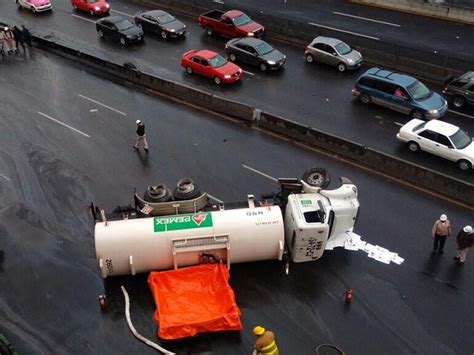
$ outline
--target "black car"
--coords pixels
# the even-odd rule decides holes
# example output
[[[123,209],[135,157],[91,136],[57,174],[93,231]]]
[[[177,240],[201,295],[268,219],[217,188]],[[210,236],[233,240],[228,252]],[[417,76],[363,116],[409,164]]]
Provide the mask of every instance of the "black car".
[[[184,36],[186,32],[186,28],[185,24],[178,20],[173,16],[165,11],[157,10],[139,12],[135,15],[134,20],[136,24],[140,27],[146,32],[158,34],[164,39]]]
[[[470,71],[463,74],[463,75],[456,77],[451,76],[445,80],[445,87],[442,93],[448,98],[449,98],[455,108],[462,108],[468,104],[470,105],[474,105],[474,71]]]
[[[247,38],[238,38],[228,41],[225,46],[225,50],[232,62],[237,61],[245,62],[252,65],[259,66],[262,71],[278,69],[282,67],[286,60],[286,55],[283,54],[264,41],[256,38]]]
[[[129,43],[138,42],[144,40],[144,35],[143,30],[127,19],[119,16],[109,16],[101,19],[96,22],[96,29],[98,34],[101,38],[108,37],[118,40],[122,45]]]

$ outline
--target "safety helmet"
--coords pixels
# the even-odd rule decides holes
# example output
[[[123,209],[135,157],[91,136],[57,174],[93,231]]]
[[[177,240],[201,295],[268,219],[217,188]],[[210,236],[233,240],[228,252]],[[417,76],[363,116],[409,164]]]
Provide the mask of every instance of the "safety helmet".
[[[255,336],[259,336],[265,333],[265,328],[261,326],[255,326],[253,329],[253,333]]]
[[[447,215],[445,214],[441,214],[440,219],[442,221],[446,221],[447,219]]]
[[[136,120],[136,123],[137,125],[141,123],[141,120]]]
[[[473,231],[471,226],[468,225],[464,227],[463,230],[465,233],[472,233],[472,231]]]

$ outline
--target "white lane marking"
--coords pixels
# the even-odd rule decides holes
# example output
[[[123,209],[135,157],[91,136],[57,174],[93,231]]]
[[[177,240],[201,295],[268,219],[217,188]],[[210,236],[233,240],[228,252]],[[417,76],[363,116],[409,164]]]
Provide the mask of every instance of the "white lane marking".
[[[224,4],[224,2],[219,0],[213,0],[214,3]]]
[[[102,106],[106,108],[115,112],[119,113],[120,115],[127,116],[127,114],[123,112],[111,107],[104,104],[86,96],[79,94],[79,98],[80,97],[84,99],[88,100],[94,103]]]
[[[0,177],[1,177],[8,181],[11,181],[10,178],[5,175],[0,173]]]
[[[81,16],[73,14],[71,14],[71,16],[87,21],[93,23],[95,23],[95,21],[91,20]]]
[[[134,15],[130,15],[130,14],[115,10],[111,9],[110,11],[116,13],[126,16],[131,17],[132,17],[133,19]]]
[[[473,116],[466,114],[456,111],[452,110],[448,110],[448,112],[452,112],[451,113],[466,117],[474,119],[474,116]]]
[[[249,75],[254,76],[255,74],[254,73],[243,70],[242,69],[243,72]]]
[[[279,180],[275,178],[258,170],[255,169],[244,164],[242,166],[247,169],[258,174],[267,178],[273,181],[277,181]]]
[[[72,130],[89,138],[91,137],[87,134],[75,128],[60,121],[48,115],[41,112],[38,112],[38,114],[42,115],[42,116],[47,118],[55,122],[68,128]]]
[[[337,15],[345,16],[358,19],[364,20],[377,23],[383,24],[396,27],[401,27],[401,25],[393,23],[377,20],[364,17],[357,16],[345,13],[337,12],[332,12]]]
[[[224,203],[223,201],[215,197],[208,193],[206,194],[213,200],[214,200],[219,203]]]
[[[394,122],[395,124],[399,126],[403,126],[403,124],[398,122]]]
[[[343,33],[347,33],[375,40],[379,41],[380,39],[381,38],[366,35],[354,32],[344,30],[332,27],[319,24],[315,23],[309,22],[310,25],[324,28],[329,29],[336,31],[342,32]]]

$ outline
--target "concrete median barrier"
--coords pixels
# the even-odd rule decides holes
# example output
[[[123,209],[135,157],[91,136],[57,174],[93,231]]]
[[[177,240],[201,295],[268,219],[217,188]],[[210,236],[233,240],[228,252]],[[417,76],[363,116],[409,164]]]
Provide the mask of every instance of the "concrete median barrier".
[[[163,79],[150,74],[91,55],[40,36],[34,36],[34,43],[38,47],[81,64],[95,73],[122,84],[128,85],[133,82],[135,88],[143,90],[149,93],[156,93],[197,105],[201,107],[239,119],[270,133],[279,135],[290,140],[323,150],[375,171],[406,182],[441,195],[445,195],[467,204],[474,205],[474,185],[465,182],[380,152],[356,143],[299,123],[265,112],[246,104],[234,101],[205,92],[174,81]]]

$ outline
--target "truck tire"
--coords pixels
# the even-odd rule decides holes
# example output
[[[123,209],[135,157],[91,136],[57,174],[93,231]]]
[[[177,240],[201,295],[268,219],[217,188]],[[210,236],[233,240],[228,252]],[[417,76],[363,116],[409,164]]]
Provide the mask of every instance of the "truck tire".
[[[309,185],[313,187],[318,187],[322,189],[326,188],[329,185],[330,181],[330,177],[329,173],[326,169],[322,168],[314,167],[305,171],[302,180]]]
[[[205,27],[205,31],[206,33],[209,37],[213,36],[214,32],[212,27],[208,25],[208,26]]]
[[[195,185],[192,179],[188,178],[184,178],[184,179],[179,180],[176,187],[173,192],[173,198],[176,200],[186,200],[193,199],[201,195],[201,193],[197,185]]]
[[[161,185],[152,186],[148,186],[148,187],[144,195],[144,200],[148,202],[166,202],[170,200],[171,198],[171,190],[164,185],[165,184],[159,184]]]

